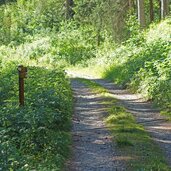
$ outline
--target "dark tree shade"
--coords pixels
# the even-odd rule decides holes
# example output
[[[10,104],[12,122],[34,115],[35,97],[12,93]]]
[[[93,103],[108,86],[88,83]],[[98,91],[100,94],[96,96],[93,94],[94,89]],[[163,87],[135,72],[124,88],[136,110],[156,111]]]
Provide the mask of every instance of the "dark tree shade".
[[[74,1],[72,0],[66,0],[66,18],[68,19],[73,18],[74,14],[73,8],[74,4]]]
[[[153,22],[154,20],[154,7],[153,0],[148,1],[150,2],[150,22]]]
[[[16,2],[16,0],[0,0],[0,5],[1,5],[12,2]]]

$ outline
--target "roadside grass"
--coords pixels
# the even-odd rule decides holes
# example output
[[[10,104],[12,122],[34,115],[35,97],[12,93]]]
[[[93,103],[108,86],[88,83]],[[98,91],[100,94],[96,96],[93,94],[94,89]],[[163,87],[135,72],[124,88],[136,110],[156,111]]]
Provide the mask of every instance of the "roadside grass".
[[[166,117],[166,121],[167,120],[171,121],[171,109],[162,109],[160,113],[162,115]]]
[[[131,158],[128,163],[128,170],[147,170],[158,171],[156,170],[168,171],[169,169],[164,157],[163,156],[162,152],[158,146],[152,139],[148,133],[147,133],[142,125],[136,123],[135,119],[132,114],[128,113],[125,108],[122,107],[115,104],[109,109],[109,114],[107,118],[105,120],[112,133],[114,141],[116,141],[117,144],[123,153],[129,155]]]
[[[105,92],[105,97],[109,96],[109,101],[104,101],[103,104],[108,105],[109,105],[108,114],[108,116],[103,120],[105,121],[107,126],[112,134],[113,140],[117,145],[122,155],[124,155],[129,156],[129,160],[127,160],[127,170],[130,171],[167,171],[170,169],[169,168],[162,152],[158,146],[152,139],[148,133],[147,133],[142,125],[137,123],[134,117],[131,113],[127,112],[125,108],[121,106],[117,100],[104,88],[100,85],[91,80],[81,79],[79,77],[78,81],[80,81],[92,89],[93,92],[98,93],[103,97],[103,93]]]
[[[95,82],[94,81],[83,78],[76,78],[77,80],[83,83],[89,87],[93,90],[93,92],[100,94],[104,94],[108,93],[108,91],[100,85]]]
[[[95,66],[96,65],[90,66],[85,67],[77,65],[75,66],[70,66],[66,67],[66,71],[69,73],[72,72],[72,74],[77,76],[78,77],[85,77],[83,76],[89,77],[89,76],[91,77],[100,78],[102,77],[102,73],[103,73],[105,69],[103,67]]]

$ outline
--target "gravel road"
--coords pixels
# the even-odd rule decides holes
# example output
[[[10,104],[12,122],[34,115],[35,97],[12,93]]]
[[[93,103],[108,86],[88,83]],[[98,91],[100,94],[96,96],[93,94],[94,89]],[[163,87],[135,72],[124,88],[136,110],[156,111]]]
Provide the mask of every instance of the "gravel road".
[[[134,115],[138,123],[142,124],[145,128],[150,134],[152,138],[161,148],[166,158],[168,163],[171,168],[171,122],[166,120],[166,117],[160,115],[160,111],[153,106],[151,102],[148,102],[143,99],[141,95],[135,94],[130,93],[129,91],[122,88],[104,79],[94,78],[90,76],[84,75],[79,75],[71,72],[72,77],[80,77],[84,78],[89,79],[98,83],[107,89],[112,94],[114,98],[118,99],[121,104],[131,113]],[[76,93],[75,95],[77,100],[75,116],[80,120],[84,115],[87,119],[85,124],[81,122],[81,125],[84,125],[82,128],[79,127],[75,121],[74,126],[74,131],[76,136],[78,129],[86,128],[90,126],[87,124],[91,119],[92,110],[90,105],[87,100],[92,104],[93,108],[93,113],[95,113],[94,118],[98,111],[102,109],[98,107],[96,100],[97,98],[93,97],[91,98],[86,95],[89,90],[82,85],[75,82],[73,82],[73,87]],[[79,146],[83,153],[86,147],[85,141],[88,137],[87,138],[83,136],[83,137],[76,139],[75,147],[78,149],[74,151],[75,156],[73,160],[77,166],[78,163],[78,169],[73,169],[70,171],[75,171],[79,170],[79,162],[84,162],[84,157],[82,158],[79,152]],[[112,158],[122,158],[123,160],[121,163],[117,160],[107,166],[112,169],[117,170],[118,167],[118,171],[124,170],[124,166],[123,161],[126,161],[126,156],[120,156],[116,153],[112,154],[109,152],[113,149],[109,149],[105,153],[101,151],[102,154],[109,154],[109,158],[108,161],[111,161],[111,156],[115,156]],[[98,162],[94,162],[93,158],[89,158],[89,163],[85,160],[88,165],[91,165],[91,162],[98,166]],[[80,146],[79,140],[84,142],[85,146]],[[92,169],[87,169],[83,168],[85,169],[80,169],[80,171],[88,171]],[[93,121],[95,125],[90,125],[97,128],[97,122]],[[91,132],[96,136],[92,136],[96,139],[98,138],[96,133]],[[83,106],[81,105],[85,105],[86,110],[82,112]],[[111,170],[107,168],[99,170],[109,171]],[[96,147],[92,146],[92,147],[96,152]],[[104,113],[105,109],[104,110],[98,113]],[[75,159],[79,158],[78,161]],[[79,114],[81,114],[80,116],[79,118]],[[89,138],[92,140],[94,139]],[[103,157],[106,158],[106,156]],[[108,162],[105,163],[108,164]]]
[[[142,124],[145,128],[150,134],[154,141],[157,142],[163,151],[170,166],[171,168],[171,122],[166,120],[165,116],[160,115],[160,111],[153,106],[151,102],[148,102],[143,99],[141,95],[136,94],[132,94],[127,90],[125,90],[118,86],[108,81],[101,79],[95,79],[94,81],[98,83],[104,87],[109,90],[109,91],[115,98],[119,100],[122,105],[131,113],[135,116],[138,123]]]
[[[85,85],[73,79],[72,86],[74,91],[75,101],[75,112],[73,120],[73,127],[72,131],[73,137],[73,148],[72,158],[67,165],[67,171],[124,171],[125,166],[124,161],[128,158],[125,156],[121,156],[118,151],[115,144],[112,141],[110,134],[106,128],[103,121],[103,117],[108,113],[106,111],[108,107],[101,103],[105,100],[96,94],[91,92]]]

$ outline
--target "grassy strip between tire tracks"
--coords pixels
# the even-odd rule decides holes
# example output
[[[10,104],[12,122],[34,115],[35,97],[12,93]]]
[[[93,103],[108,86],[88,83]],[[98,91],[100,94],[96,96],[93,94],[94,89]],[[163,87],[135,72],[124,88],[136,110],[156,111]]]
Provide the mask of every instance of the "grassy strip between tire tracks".
[[[109,113],[107,117],[105,118],[104,118],[107,125],[112,134],[113,138],[113,139],[116,143],[122,154],[122,155],[126,155],[128,157],[127,164],[127,170],[134,171],[166,171],[170,170],[163,155],[160,149],[157,144],[153,141],[149,134],[147,133],[142,125],[136,123],[136,121],[134,117],[131,113],[128,113],[124,107],[119,105],[119,104],[116,99],[112,97],[112,95],[103,87],[95,82],[94,81],[80,78],[77,78],[78,81],[80,81],[92,89],[93,92],[101,94],[101,96],[106,96],[110,97],[110,101],[106,102],[104,101],[105,105],[106,103],[110,105],[109,109]]]

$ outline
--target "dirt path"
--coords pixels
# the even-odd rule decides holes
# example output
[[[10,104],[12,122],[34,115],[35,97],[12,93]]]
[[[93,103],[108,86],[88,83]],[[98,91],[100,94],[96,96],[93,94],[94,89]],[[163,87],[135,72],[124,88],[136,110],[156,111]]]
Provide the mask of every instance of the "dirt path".
[[[121,171],[125,170],[124,167],[124,162],[122,161],[126,159],[126,156],[121,156],[118,151],[116,147],[112,142],[109,132],[105,128],[103,118],[106,114],[107,106],[101,103],[105,100],[96,94],[91,92],[86,86],[76,80],[72,80],[72,86],[74,91],[75,101],[75,112],[73,120],[73,128],[72,132],[73,136],[73,156],[71,160],[68,165],[67,171]]]
[[[163,151],[170,166],[171,168],[171,122],[167,121],[165,117],[160,115],[160,114],[159,110],[155,109],[150,102],[146,102],[140,95],[134,94],[129,93],[128,91],[121,88],[112,83],[102,79],[95,79],[94,81],[98,83],[109,90],[110,93],[113,94],[116,99],[118,99],[125,108],[136,117],[137,122],[143,125],[144,125],[145,129],[150,133],[155,142],[157,142]]]
[[[80,169],[84,171],[95,170],[91,169],[85,169],[87,165],[91,166],[91,162],[95,164],[91,168],[96,168],[99,164],[93,161],[95,157],[96,159],[96,155],[100,157],[100,153],[104,155],[104,159],[106,159],[106,154],[109,154],[109,159],[107,158],[108,161],[112,161],[111,158],[112,154],[110,153],[111,149],[110,148],[105,151],[106,152],[102,151],[98,154],[95,146],[87,145],[87,138],[92,142],[97,142],[102,143],[104,141],[95,141],[102,137],[107,133],[103,132],[98,135],[96,132],[95,127],[99,127],[99,125],[103,126],[102,122],[97,122],[100,118],[99,114],[105,113],[105,108],[104,108],[98,104],[99,98],[92,96],[91,97],[92,93],[86,93],[90,91],[83,86],[73,82],[74,91],[78,93],[75,95],[77,99],[76,112],[76,117],[80,120],[85,117],[85,121],[81,121],[81,123],[78,123],[75,121],[74,125],[75,143],[76,149],[74,152],[75,156],[73,160],[78,167],[79,168],[79,162],[86,162],[84,169]],[[101,79],[95,79],[90,76],[82,75],[80,77],[90,79],[98,83],[104,87],[109,90],[109,91],[127,110],[135,116],[138,123],[142,124],[145,128],[150,134],[154,141],[158,143],[166,157],[166,158],[171,168],[171,122],[167,121],[165,117],[160,115],[159,110],[155,109],[150,102],[146,102],[141,96],[136,94],[132,94],[128,91],[123,89],[108,81]],[[101,165],[106,164],[110,168],[114,167],[114,168],[118,167],[118,170],[121,171],[123,163],[122,162],[118,164],[118,161],[108,162],[106,161]],[[83,137],[80,133],[81,137],[77,136],[77,134],[81,128],[85,129],[89,128],[94,130],[88,131],[82,131],[89,136]],[[86,146],[90,147],[86,153],[95,156],[90,158],[84,154],[82,158],[79,150],[85,153]],[[118,158],[117,153],[114,153],[114,159]],[[72,73],[72,77],[79,77],[77,73],[76,75]],[[105,168],[100,170],[110,171],[110,169]],[[88,157],[91,160],[85,160],[84,156]],[[91,149],[95,149],[95,152],[91,152],[90,153]],[[121,157],[120,158],[126,160],[126,157]],[[73,169],[70,171],[75,171],[79,170]],[[80,145],[82,141],[84,145]],[[93,112],[93,118],[91,116]],[[108,138],[108,132],[106,136]],[[97,171],[100,169],[98,167]],[[98,161],[101,163],[101,160]]]

